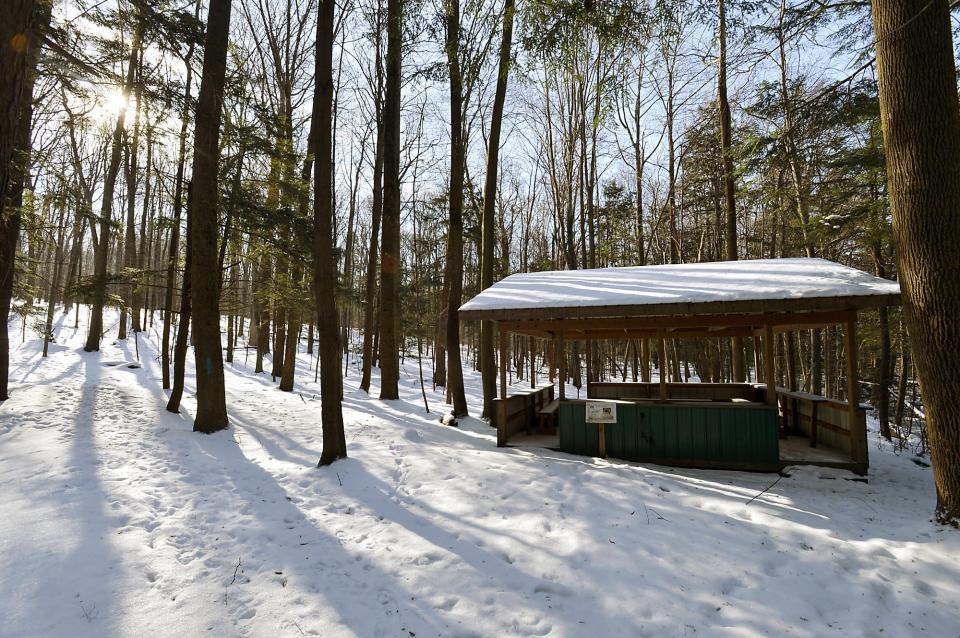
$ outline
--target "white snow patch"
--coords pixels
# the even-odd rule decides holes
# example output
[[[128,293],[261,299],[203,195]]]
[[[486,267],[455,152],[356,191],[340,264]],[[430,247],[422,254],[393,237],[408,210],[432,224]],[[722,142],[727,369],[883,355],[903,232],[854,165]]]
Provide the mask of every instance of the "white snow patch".
[[[74,329],[72,316],[59,320],[57,340],[66,347],[41,360],[41,342],[33,337],[12,349],[12,398],[0,408],[0,636],[423,636],[957,636],[960,623],[960,534],[929,522],[935,499],[930,470],[895,454],[872,433],[869,484],[834,469],[797,468],[748,506],[747,502],[778,479],[776,475],[666,468],[527,449],[497,449],[493,429],[476,418],[460,419],[459,429],[441,425],[442,392],[427,391],[433,413],[424,413],[415,360],[407,358],[399,401],[379,402],[376,376],[370,397],[357,390],[358,372],[352,360],[343,399],[350,458],[318,470],[321,441],[318,392],[308,355],[300,354],[296,392],[285,394],[239,359],[226,369],[231,429],[213,436],[193,434],[192,351],[182,415],[167,414],[157,360],[157,327],[139,335],[141,369],[104,363],[136,361],[134,343],[104,340],[102,353],[82,353],[84,323]],[[479,378],[467,372],[470,413],[479,414]]]

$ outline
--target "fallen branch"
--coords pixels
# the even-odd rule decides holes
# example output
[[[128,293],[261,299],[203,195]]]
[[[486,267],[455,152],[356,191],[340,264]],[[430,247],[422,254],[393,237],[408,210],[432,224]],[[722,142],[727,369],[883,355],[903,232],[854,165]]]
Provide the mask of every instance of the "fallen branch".
[[[756,495],[747,501],[744,505],[748,505],[772,488],[784,477],[781,474],[773,483]]]

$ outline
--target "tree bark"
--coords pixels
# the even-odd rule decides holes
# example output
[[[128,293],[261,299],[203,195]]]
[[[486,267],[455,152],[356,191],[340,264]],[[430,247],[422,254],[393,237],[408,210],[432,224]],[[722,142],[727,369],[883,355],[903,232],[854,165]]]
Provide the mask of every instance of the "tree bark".
[[[192,179],[193,193],[188,206],[188,216],[191,220],[192,266],[192,289],[195,300],[193,311],[194,350],[196,363],[197,409],[193,431],[211,433],[228,427],[226,406],[219,309],[220,273],[218,266],[218,187],[219,141],[231,7],[231,0],[210,0],[202,75],[197,108]]]
[[[384,117],[384,155],[382,235],[380,314],[380,335],[381,399],[398,399],[399,365],[398,355],[399,287],[401,272],[400,239],[400,113],[402,58],[402,22],[403,0],[387,0],[387,42]]]
[[[191,43],[184,61],[186,68],[186,73],[180,133],[173,206],[173,223],[170,235],[167,268],[165,298],[163,314],[162,348],[161,356],[162,368],[162,389],[170,389],[170,339],[176,269],[179,252],[180,229],[183,204],[183,193],[186,146],[190,108],[192,77],[192,69],[191,62],[195,46]],[[186,273],[184,277],[184,285],[187,279]]]
[[[30,134],[32,119],[33,70],[36,64],[39,47],[37,41],[37,7],[33,0],[9,0],[0,25],[0,402],[8,399],[9,353],[8,321],[15,272],[16,248],[20,232],[19,191],[21,194],[30,145]]]
[[[482,210],[482,223],[480,289],[484,290],[494,284],[495,235],[494,231],[500,137],[510,63],[514,12],[514,0],[505,0],[501,43],[499,55],[498,71],[488,143],[486,172]],[[482,321],[480,328],[480,353],[483,389],[483,418],[492,418],[492,403],[496,396],[495,329],[492,321]]]
[[[449,267],[449,287],[447,300],[446,333],[447,365],[447,389],[452,399],[454,416],[464,416],[468,413],[464,390],[460,343],[458,310],[462,300],[463,272],[463,199],[465,164],[465,156],[463,122],[463,88],[459,57],[460,17],[459,0],[446,0],[446,49],[450,89],[451,147],[449,190],[449,219],[446,257]]]
[[[189,340],[189,334],[192,310],[192,220],[188,212],[186,226],[186,245],[184,270],[180,301],[179,318],[174,350],[174,366],[173,387],[166,408],[169,412],[178,413],[184,387],[185,368],[186,356]],[[189,212],[193,191],[192,184],[188,184],[187,199]]]
[[[956,256],[956,238],[960,236],[960,117],[948,0],[933,0],[923,3],[906,0],[872,1],[876,40],[878,80],[894,238],[907,327],[912,340],[914,362],[924,399],[937,499],[935,515],[938,522],[960,526],[960,394],[956,390],[960,374],[960,265]]]
[[[377,134],[373,178],[373,196],[371,216],[371,232],[369,244],[365,291],[364,322],[362,350],[362,374],[360,389],[369,393],[373,363],[373,350],[374,330],[378,287],[377,283],[379,240],[383,198],[382,182],[383,170],[383,136],[382,117],[378,115]],[[381,109],[378,104],[377,111]]]
[[[726,260],[733,261],[738,260],[737,239],[737,222],[732,141],[732,119],[727,87],[727,53],[726,0],[718,0],[719,22],[718,101],[719,109],[721,153],[722,157],[725,224],[725,246]],[[744,382],[746,378],[745,367],[744,344],[741,338],[733,337],[730,342],[731,346],[733,382]]]
[[[315,90],[311,128],[315,135],[316,160],[314,170],[314,289],[318,312],[321,402],[321,419],[323,439],[323,448],[318,465],[324,466],[347,456],[341,403],[342,387],[336,290],[336,267],[334,253],[333,223],[334,219],[332,173],[333,50],[335,0],[320,0],[316,44]]]

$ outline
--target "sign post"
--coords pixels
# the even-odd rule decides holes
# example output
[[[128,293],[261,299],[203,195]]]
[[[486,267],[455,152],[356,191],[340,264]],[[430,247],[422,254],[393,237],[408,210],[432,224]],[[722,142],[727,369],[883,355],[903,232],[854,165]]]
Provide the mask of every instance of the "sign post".
[[[616,403],[609,401],[588,400],[585,404],[585,419],[586,423],[594,423],[598,424],[599,449],[601,457],[606,458],[605,431],[605,424],[615,424],[617,414],[616,407]]]

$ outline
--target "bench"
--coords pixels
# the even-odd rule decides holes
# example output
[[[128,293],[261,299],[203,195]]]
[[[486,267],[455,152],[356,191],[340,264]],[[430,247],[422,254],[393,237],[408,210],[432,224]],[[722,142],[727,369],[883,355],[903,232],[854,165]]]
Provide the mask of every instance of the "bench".
[[[529,432],[534,428],[538,418],[538,413],[544,405],[553,400],[554,388],[553,384],[540,384],[536,388],[520,390],[505,398],[494,399],[493,405],[492,424],[496,426],[498,446],[506,446],[510,437],[520,432]]]
[[[537,414],[538,420],[537,432],[552,434],[556,432],[556,427],[557,415],[560,404],[559,400],[552,400],[541,408]]]

